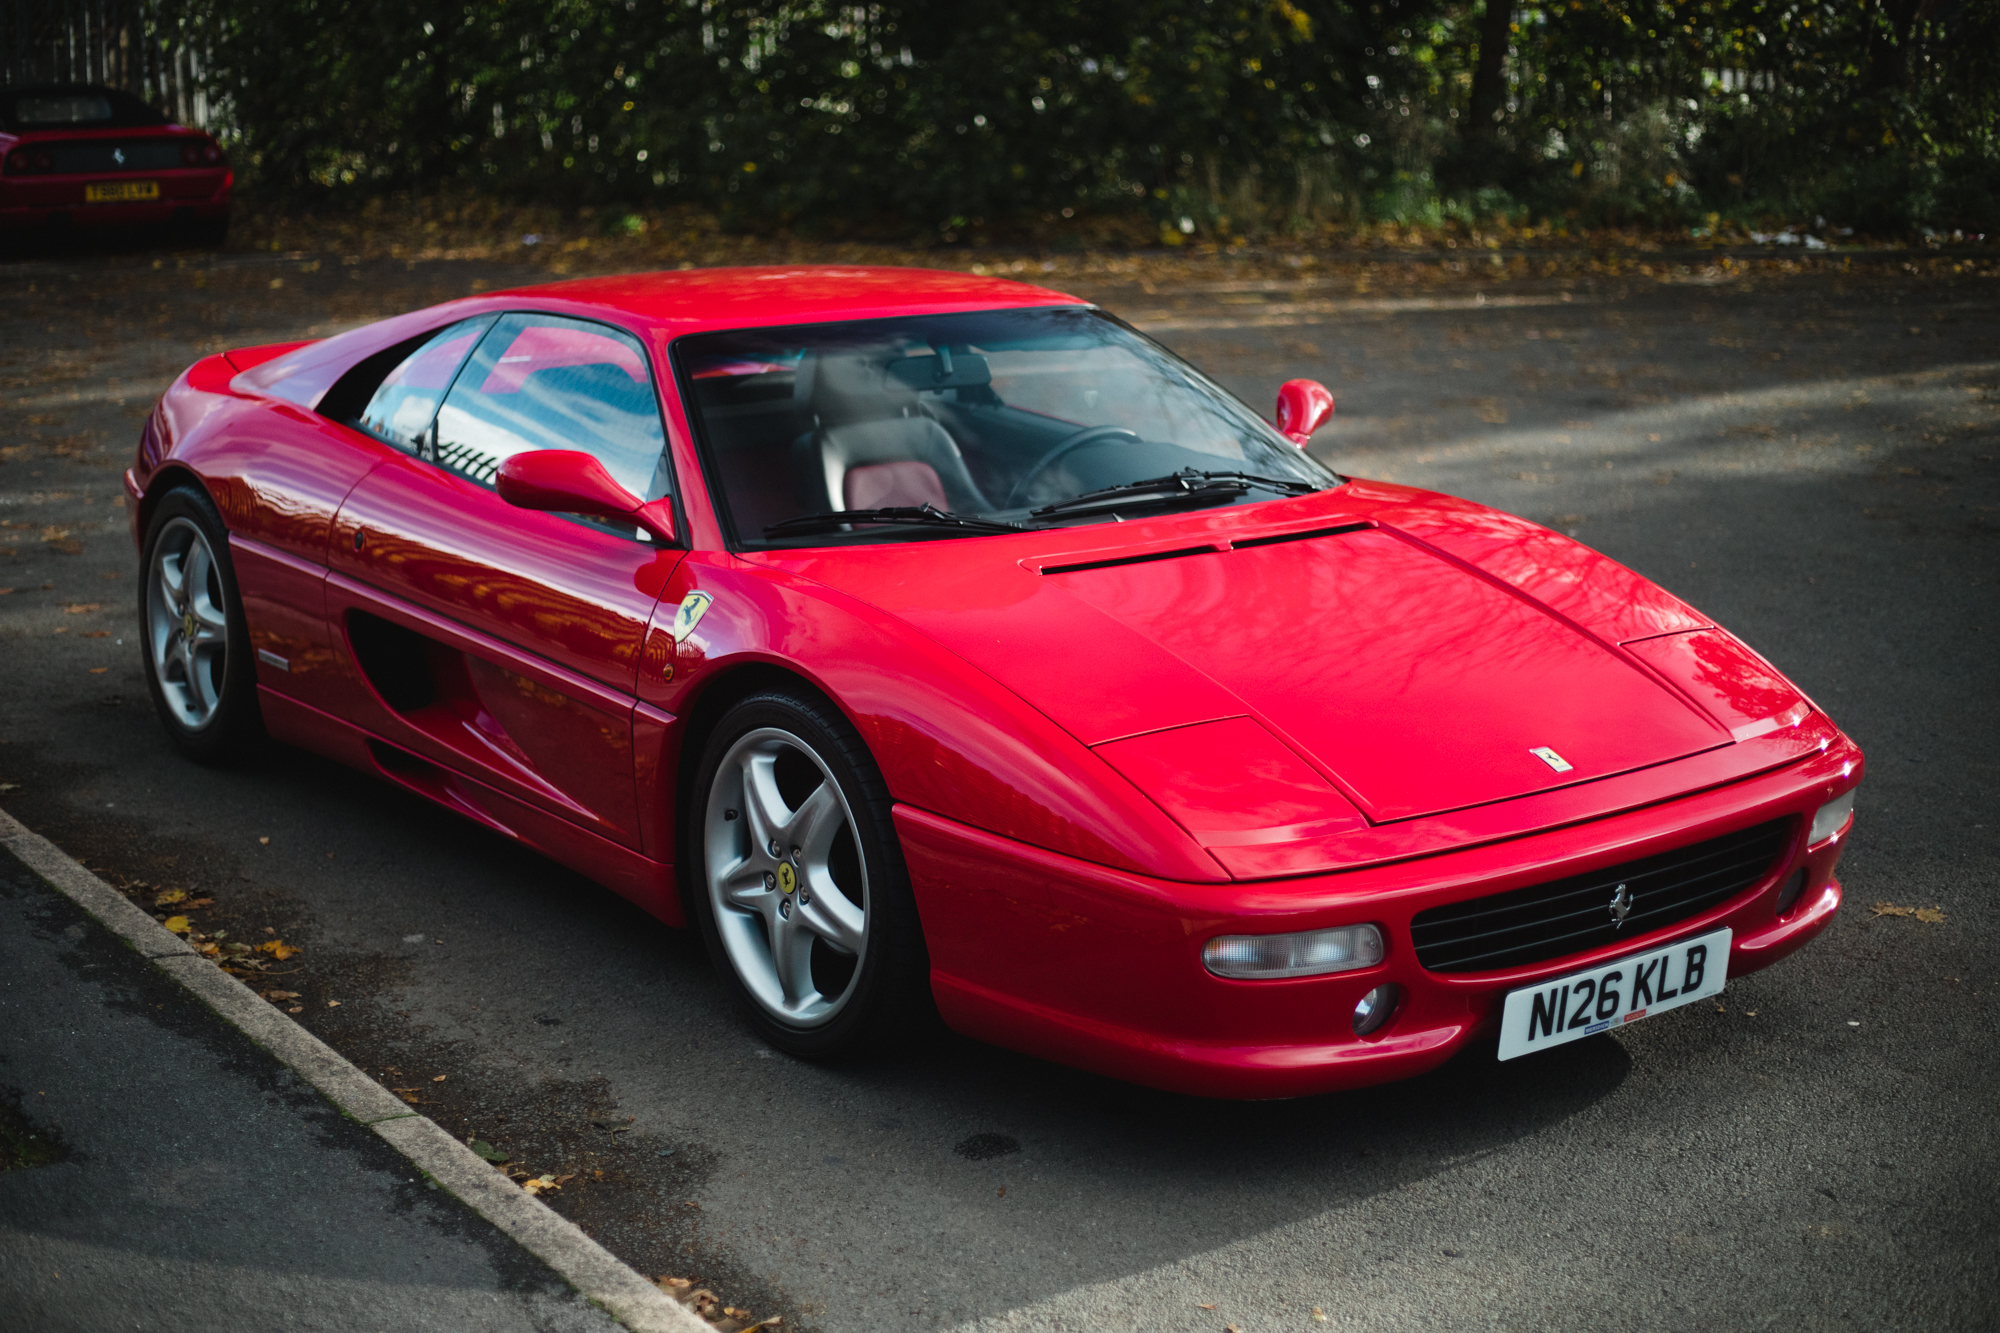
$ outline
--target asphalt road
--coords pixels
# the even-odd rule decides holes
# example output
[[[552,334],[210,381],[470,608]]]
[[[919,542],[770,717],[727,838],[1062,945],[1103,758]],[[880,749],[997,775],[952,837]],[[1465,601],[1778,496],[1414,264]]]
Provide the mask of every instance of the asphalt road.
[[[446,1333],[615,1333],[619,1326],[495,1227],[425,1180],[375,1132],[345,1117],[311,1086],[0,849],[0,1114],[58,1149],[57,1161],[0,1172],[0,1328],[12,1333],[171,1333],[175,1330],[274,1324],[303,1333],[363,1333],[418,1328]],[[251,1316],[233,1325],[228,1310]]]
[[[147,400],[199,351],[322,331],[519,276],[481,265],[112,256],[14,266],[0,295],[0,581],[0,775],[7,809],[109,876],[212,893],[206,925],[302,941],[302,1020],[363,1067],[401,1086],[448,1075],[424,1109],[455,1132],[486,1137],[532,1169],[578,1173],[553,1202],[645,1273],[697,1276],[731,1301],[815,1331],[903,1328],[1154,1330],[1361,1328],[2000,1327],[2000,1084],[1994,995],[2000,834],[2000,293],[1995,277],[1877,265],[1807,276],[1638,275],[1437,287],[1220,283],[1193,290],[1091,290],[1262,406],[1286,377],[1323,378],[1341,409],[1314,447],[1345,471],[1448,489],[1555,524],[1690,598],[1788,671],[1869,753],[1841,916],[1812,947],[1704,1005],[1505,1066],[1474,1057],[1402,1086],[1284,1103],[1219,1104],[1157,1094],[950,1037],[868,1069],[824,1071],[761,1049],[732,1018],[694,940],[656,925],[607,892],[367,779],[293,753],[229,773],[176,760],[151,719],[131,634],[136,563],[113,499]],[[1942,909],[1941,922],[1870,911],[1875,904]]]

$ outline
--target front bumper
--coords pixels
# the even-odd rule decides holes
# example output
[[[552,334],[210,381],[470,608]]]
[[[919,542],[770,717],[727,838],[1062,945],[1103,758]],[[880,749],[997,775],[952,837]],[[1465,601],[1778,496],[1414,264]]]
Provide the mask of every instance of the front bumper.
[[[1722,926],[1735,931],[1728,968],[1732,978],[1769,965],[1803,945],[1828,924],[1842,899],[1834,871],[1850,829],[1810,849],[1804,844],[1814,810],[1860,782],[1862,755],[1843,735],[1826,749],[1779,769],[1653,806],[1535,835],[1336,873],[1234,884],[1190,884],[1143,878],[1012,842],[907,806],[897,806],[897,822],[931,956],[934,995],[948,1024],[965,1034],[1060,1062],[1177,1092],[1236,1098],[1288,1097],[1362,1086],[1422,1074],[1472,1043],[1493,1041],[1506,992]],[[1411,944],[1410,918],[1427,908],[1599,869],[1787,816],[1794,822],[1790,840],[1762,880],[1710,910],[1600,949],[1502,971],[1439,974],[1420,967]],[[1232,981],[1213,976],[1200,963],[1201,947],[1217,935],[1300,931],[1365,923],[1382,927],[1387,953],[1375,967],[1330,976],[1276,981]],[[1351,1014],[1361,996],[1387,981],[1403,991],[1397,1012],[1366,1039],[1352,1035]],[[1781,885],[1803,866],[1806,886],[1782,917],[1776,912]]]

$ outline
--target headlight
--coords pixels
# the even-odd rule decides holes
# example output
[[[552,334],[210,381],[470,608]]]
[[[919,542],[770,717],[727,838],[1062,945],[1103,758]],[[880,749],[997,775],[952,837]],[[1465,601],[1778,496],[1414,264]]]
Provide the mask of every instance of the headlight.
[[[1371,924],[1343,928],[1279,935],[1215,937],[1203,947],[1203,964],[1215,975],[1238,979],[1276,979],[1323,975],[1372,966],[1384,957],[1381,931]]]
[[[1809,837],[1809,845],[1816,845],[1831,837],[1845,825],[1853,810],[1857,789],[1851,789],[1846,793],[1822,806],[1815,815]]]

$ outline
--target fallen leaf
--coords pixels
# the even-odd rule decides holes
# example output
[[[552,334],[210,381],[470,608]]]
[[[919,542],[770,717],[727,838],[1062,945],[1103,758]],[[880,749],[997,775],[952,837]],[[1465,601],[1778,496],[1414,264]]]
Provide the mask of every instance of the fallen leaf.
[[[90,674],[103,674],[109,671],[109,667],[97,667],[88,669]]]
[[[1212,1310],[1217,1307],[1212,1303],[1207,1303],[1205,1304],[1198,1304],[1198,1308],[1206,1310]]]
[[[1316,1321],[1323,1322],[1327,1322],[1327,1317],[1321,1308],[1315,1307],[1311,1311],[1312,1318]]]
[[[289,1014],[298,1014],[303,1012],[303,1006],[292,1006],[285,1011]]]
[[[1926,924],[1941,924],[1946,918],[1940,907],[1936,905],[1928,908],[1905,907],[1886,902],[1877,902],[1870,909],[1874,916],[1911,917]]]
[[[63,608],[65,614],[74,615],[89,613],[102,609],[102,605],[97,603],[79,603],[69,605]]]
[[[559,1189],[560,1185],[552,1175],[546,1174],[540,1177],[528,1180],[523,1183],[523,1189],[533,1195],[539,1196],[541,1192]]]
[[[664,1289],[671,1291],[685,1291],[693,1285],[691,1279],[663,1275],[656,1279],[657,1284]]]
[[[0,782],[0,795],[8,794],[21,789],[21,784],[12,782]]]
[[[181,903],[187,899],[188,895],[185,890],[167,890],[156,895],[155,906],[164,906]]]
[[[997,1190],[998,1197],[1005,1197],[1007,1191],[1006,1187],[1002,1186]]]
[[[468,1145],[473,1152],[482,1159],[494,1164],[503,1164],[509,1160],[509,1155],[499,1150],[484,1140],[474,1139]]]
[[[214,900],[210,897],[201,897],[186,900],[184,906],[189,909],[205,907],[213,905]]]
[[[196,946],[198,952],[207,957],[218,957],[220,950],[220,946],[214,943],[201,943]]]
[[[264,997],[274,1002],[299,998],[299,993],[275,989],[263,992]]]
[[[342,1002],[337,1000],[328,1000],[328,1007],[340,1007]]]
[[[435,1083],[439,1083],[447,1080],[448,1075],[438,1075],[431,1080]]]
[[[687,1303],[693,1306],[697,1314],[705,1318],[717,1313],[721,1307],[721,1302],[712,1291],[705,1288],[692,1292],[687,1298]]]
[[[270,841],[269,836],[261,836],[258,840],[261,845],[268,845]]]
[[[290,945],[278,939],[271,939],[254,946],[257,951],[271,955],[279,961],[284,961],[303,951],[299,947]]]
[[[95,630],[79,633],[78,638],[102,638],[111,636],[111,631],[105,630]]]
[[[168,931],[178,934],[187,934],[190,929],[190,923],[188,917],[184,915],[175,915],[168,918],[163,924]]]

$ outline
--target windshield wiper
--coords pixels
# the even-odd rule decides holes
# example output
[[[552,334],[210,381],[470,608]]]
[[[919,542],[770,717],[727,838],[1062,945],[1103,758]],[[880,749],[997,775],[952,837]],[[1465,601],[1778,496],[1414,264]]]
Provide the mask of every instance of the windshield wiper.
[[[1036,517],[1100,508],[1115,508],[1132,503],[1176,503],[1184,501],[1216,499],[1243,494],[1254,487],[1295,495],[1317,491],[1320,487],[1304,481],[1269,478],[1237,471],[1202,472],[1189,468],[1174,474],[1131,482],[1088,492],[1030,511]]]
[[[844,510],[802,515],[767,525],[762,532],[768,537],[825,531],[851,524],[919,525],[942,526],[982,532],[1016,532],[1037,530],[1031,526],[1003,521],[963,517],[937,508],[927,503],[920,506],[901,506],[854,510]]]

